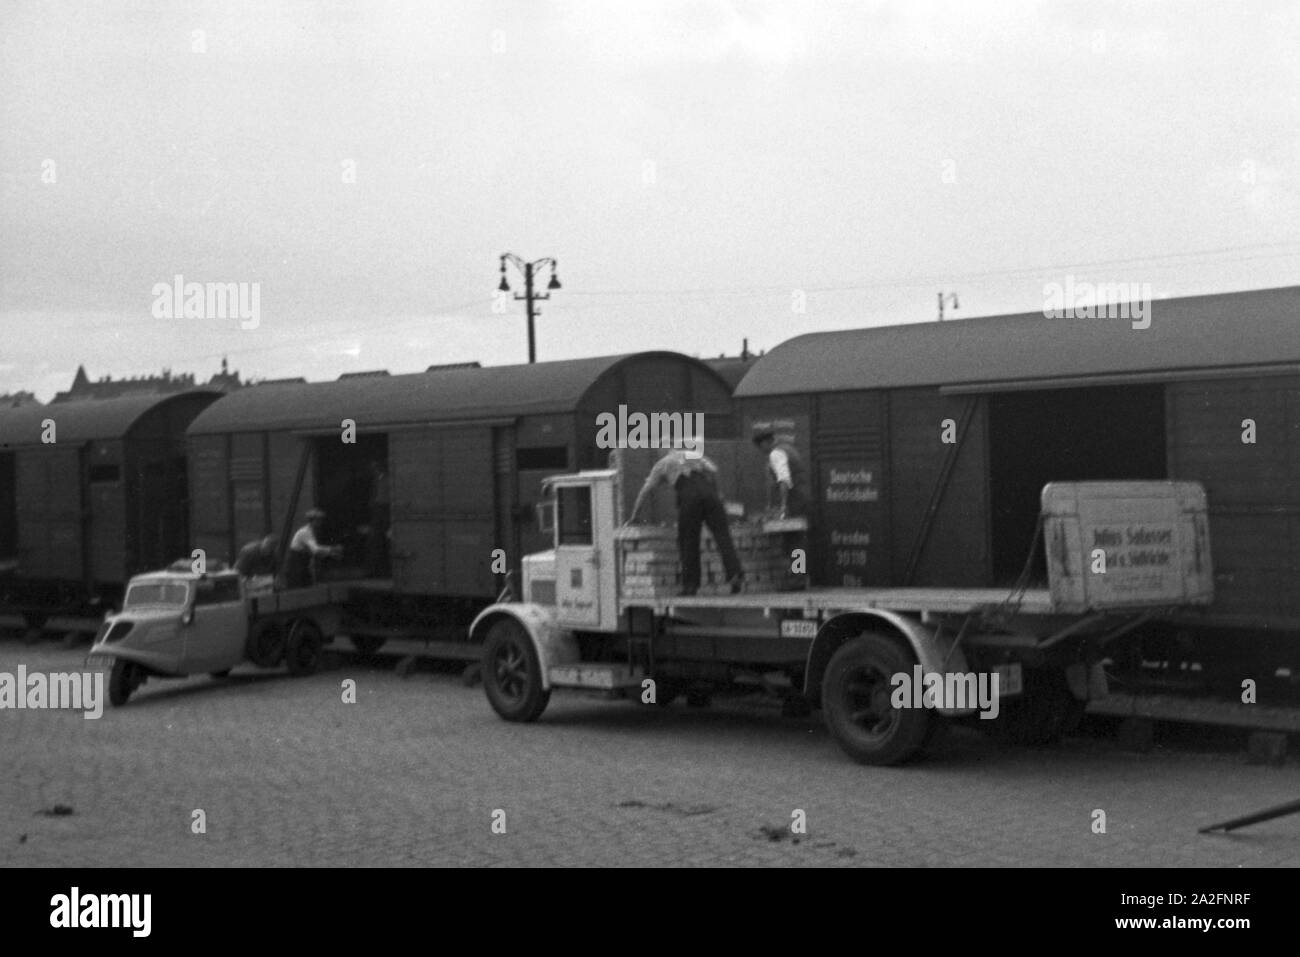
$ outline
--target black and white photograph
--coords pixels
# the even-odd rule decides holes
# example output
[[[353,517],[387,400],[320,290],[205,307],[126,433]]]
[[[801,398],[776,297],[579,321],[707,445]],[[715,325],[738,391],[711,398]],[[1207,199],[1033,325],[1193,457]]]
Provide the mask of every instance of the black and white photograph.
[[[203,868],[223,895],[242,887],[228,869],[519,868],[934,869],[983,894],[970,869],[1089,871],[1108,880],[1085,917],[1116,938],[1169,928],[1227,938],[1262,926],[1242,879],[1300,863],[1300,3],[1150,0],[5,0],[0,28],[0,866],[47,871],[60,890],[25,922],[142,939],[169,908],[81,869],[150,877],[157,892]],[[1055,877],[1027,877],[1024,894],[1044,894]]]

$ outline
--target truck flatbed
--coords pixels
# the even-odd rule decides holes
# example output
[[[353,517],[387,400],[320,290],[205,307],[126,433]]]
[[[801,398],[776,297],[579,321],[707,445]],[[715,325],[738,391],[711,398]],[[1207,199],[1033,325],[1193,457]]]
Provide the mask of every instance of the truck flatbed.
[[[350,589],[350,583],[342,581],[316,584],[298,588],[267,592],[250,596],[250,601],[254,615],[258,617],[322,606],[341,604],[347,600]]]
[[[712,596],[634,598],[622,599],[622,607],[653,609],[656,614],[667,615],[698,609],[776,609],[789,611],[838,612],[869,608],[911,613],[929,612],[961,614],[996,609],[1014,596],[1008,588],[954,588],[906,587],[902,588],[822,588],[794,591],[778,591]],[[1028,589],[1014,594],[1018,614],[1047,616],[1059,613],[1047,589]]]

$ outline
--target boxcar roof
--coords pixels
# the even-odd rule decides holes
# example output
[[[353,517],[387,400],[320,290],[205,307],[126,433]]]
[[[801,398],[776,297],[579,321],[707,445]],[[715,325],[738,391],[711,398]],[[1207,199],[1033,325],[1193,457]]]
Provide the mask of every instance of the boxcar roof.
[[[259,431],[336,429],[343,418],[355,419],[359,427],[498,418],[575,411],[586,394],[597,382],[627,363],[641,358],[670,358],[697,365],[708,374],[717,375],[700,361],[674,352],[645,352],[622,355],[481,368],[450,368],[420,373],[285,385],[260,385],[230,393],[203,411],[190,426],[189,435]]]
[[[204,389],[179,393],[140,395],[106,399],[91,399],[0,409],[0,448],[41,444],[42,420],[54,419],[58,444],[125,438],[140,418],[153,409],[183,396],[199,394],[217,395]]]
[[[759,359],[734,392],[737,397],[919,386],[969,385],[1076,379],[1114,375],[1158,374],[1162,376],[1235,367],[1293,367],[1300,363],[1300,287],[1282,288],[1151,301],[1148,328],[1134,328],[1129,318],[1047,318],[1037,313],[877,327],[801,335],[778,346]]]
[[[705,359],[705,363],[725,381],[730,389],[734,390],[737,385],[744,377],[756,361],[758,357],[743,358],[736,356]]]

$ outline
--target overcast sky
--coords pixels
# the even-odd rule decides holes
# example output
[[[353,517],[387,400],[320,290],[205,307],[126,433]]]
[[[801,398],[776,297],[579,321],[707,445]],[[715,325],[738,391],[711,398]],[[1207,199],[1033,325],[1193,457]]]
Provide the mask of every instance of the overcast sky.
[[[47,400],[84,363],[93,378],[172,370],[211,375],[225,354],[244,376],[329,378],[354,370],[418,371],[435,362],[526,362],[524,304],[493,313],[500,253],[557,258],[563,288],[542,305],[537,341],[541,360],[661,348],[708,356],[769,348],[800,332],[935,319],[938,291],[959,293],[959,317],[1039,309],[1049,281],[1148,282],[1159,297],[1300,283],[1300,3],[1010,2],[897,3],[599,2],[28,2],[0,2],[0,392],[28,388]],[[188,281],[259,283],[258,328],[231,318],[155,318],[153,286],[180,274]]]

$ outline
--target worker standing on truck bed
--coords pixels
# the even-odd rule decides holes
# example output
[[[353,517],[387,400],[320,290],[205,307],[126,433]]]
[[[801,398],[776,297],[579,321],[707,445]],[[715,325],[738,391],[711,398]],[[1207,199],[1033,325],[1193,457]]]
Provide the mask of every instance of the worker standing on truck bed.
[[[808,484],[807,473],[802,457],[792,444],[784,440],[777,440],[772,427],[756,425],[753,432],[753,443],[766,455],[769,473],[777,486],[782,518],[808,515]]]
[[[652,468],[635,501],[628,523],[634,523],[646,496],[659,484],[670,485],[676,489],[678,512],[678,544],[683,584],[681,596],[695,595],[701,582],[700,538],[703,525],[707,525],[718,546],[732,593],[739,593],[743,583],[743,572],[730,535],[726,511],[717,489],[717,469],[713,462],[702,455],[690,458],[683,450],[675,449],[665,453]]]
[[[315,582],[314,559],[318,557],[337,557],[342,555],[342,547],[321,545],[318,541],[318,536],[323,526],[325,513],[319,509],[313,508],[306,513],[307,522],[295,532],[290,544],[286,573],[286,585],[290,588],[307,587]]]

